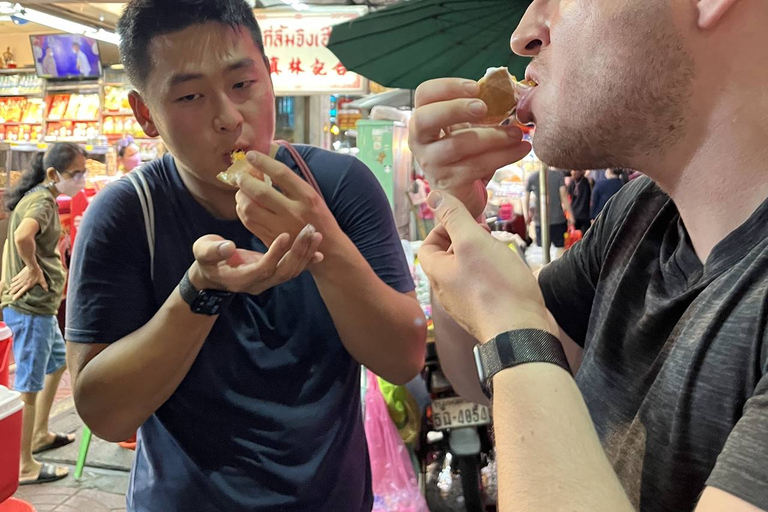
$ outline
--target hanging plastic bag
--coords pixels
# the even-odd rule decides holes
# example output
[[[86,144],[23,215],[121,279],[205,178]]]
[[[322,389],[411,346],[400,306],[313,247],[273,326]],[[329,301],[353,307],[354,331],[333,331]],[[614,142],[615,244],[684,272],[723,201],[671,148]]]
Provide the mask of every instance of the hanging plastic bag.
[[[581,230],[576,230],[573,225],[569,225],[567,233],[565,235],[564,246],[566,250],[571,248],[574,244],[582,239],[583,234]]]
[[[385,401],[380,391],[377,377],[367,369],[368,375],[365,402],[365,429],[371,465],[374,497],[373,512],[429,512],[425,499],[420,493],[417,479],[407,450],[391,418]]]
[[[415,399],[405,386],[400,386],[392,384],[378,376],[378,381],[382,395],[384,398],[391,418],[405,444],[410,446],[414,445],[418,438],[421,425],[421,413]]]

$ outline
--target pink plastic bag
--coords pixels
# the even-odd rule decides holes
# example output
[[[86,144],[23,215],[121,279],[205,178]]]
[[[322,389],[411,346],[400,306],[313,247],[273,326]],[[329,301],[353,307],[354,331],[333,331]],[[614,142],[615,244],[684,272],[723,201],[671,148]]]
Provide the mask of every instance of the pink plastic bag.
[[[369,369],[365,402],[365,429],[372,471],[374,501],[373,512],[429,512],[426,502],[420,491],[409,454],[389,414],[386,403],[380,391],[377,377]]]

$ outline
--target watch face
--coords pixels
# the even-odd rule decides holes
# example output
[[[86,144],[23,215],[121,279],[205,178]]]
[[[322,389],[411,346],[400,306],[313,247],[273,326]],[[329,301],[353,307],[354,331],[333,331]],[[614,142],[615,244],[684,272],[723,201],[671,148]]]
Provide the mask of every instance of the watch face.
[[[205,290],[200,292],[190,306],[191,310],[196,313],[211,315],[217,315],[221,311],[222,307],[231,297],[233,293],[227,292],[223,292],[211,290]]]

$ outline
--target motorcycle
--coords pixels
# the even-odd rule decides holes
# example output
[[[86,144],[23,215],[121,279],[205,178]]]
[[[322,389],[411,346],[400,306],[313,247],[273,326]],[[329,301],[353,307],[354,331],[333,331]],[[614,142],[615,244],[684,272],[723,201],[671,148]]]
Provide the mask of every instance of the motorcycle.
[[[497,499],[496,484],[496,465],[493,445],[490,410],[486,407],[466,400],[457,395],[442,371],[434,343],[428,343],[426,364],[423,375],[432,401],[423,419],[420,453],[423,488],[431,512],[484,512],[495,509]]]

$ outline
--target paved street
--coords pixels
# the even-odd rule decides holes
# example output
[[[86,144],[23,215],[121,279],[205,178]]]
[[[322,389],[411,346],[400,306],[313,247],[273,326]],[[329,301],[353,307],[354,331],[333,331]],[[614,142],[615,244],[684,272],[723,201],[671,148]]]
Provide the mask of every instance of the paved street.
[[[133,452],[122,449],[116,444],[106,442],[94,437],[91,443],[83,478],[77,483],[73,477],[82,431],[82,422],[77,415],[74,406],[68,372],[64,377],[52,410],[50,426],[52,430],[58,432],[74,433],[78,436],[76,442],[66,447],[39,455],[38,460],[66,466],[70,468],[70,476],[63,480],[52,484],[35,485],[20,487],[15,496],[31,503],[39,512],[125,512],[125,495],[128,484],[128,478]]]

